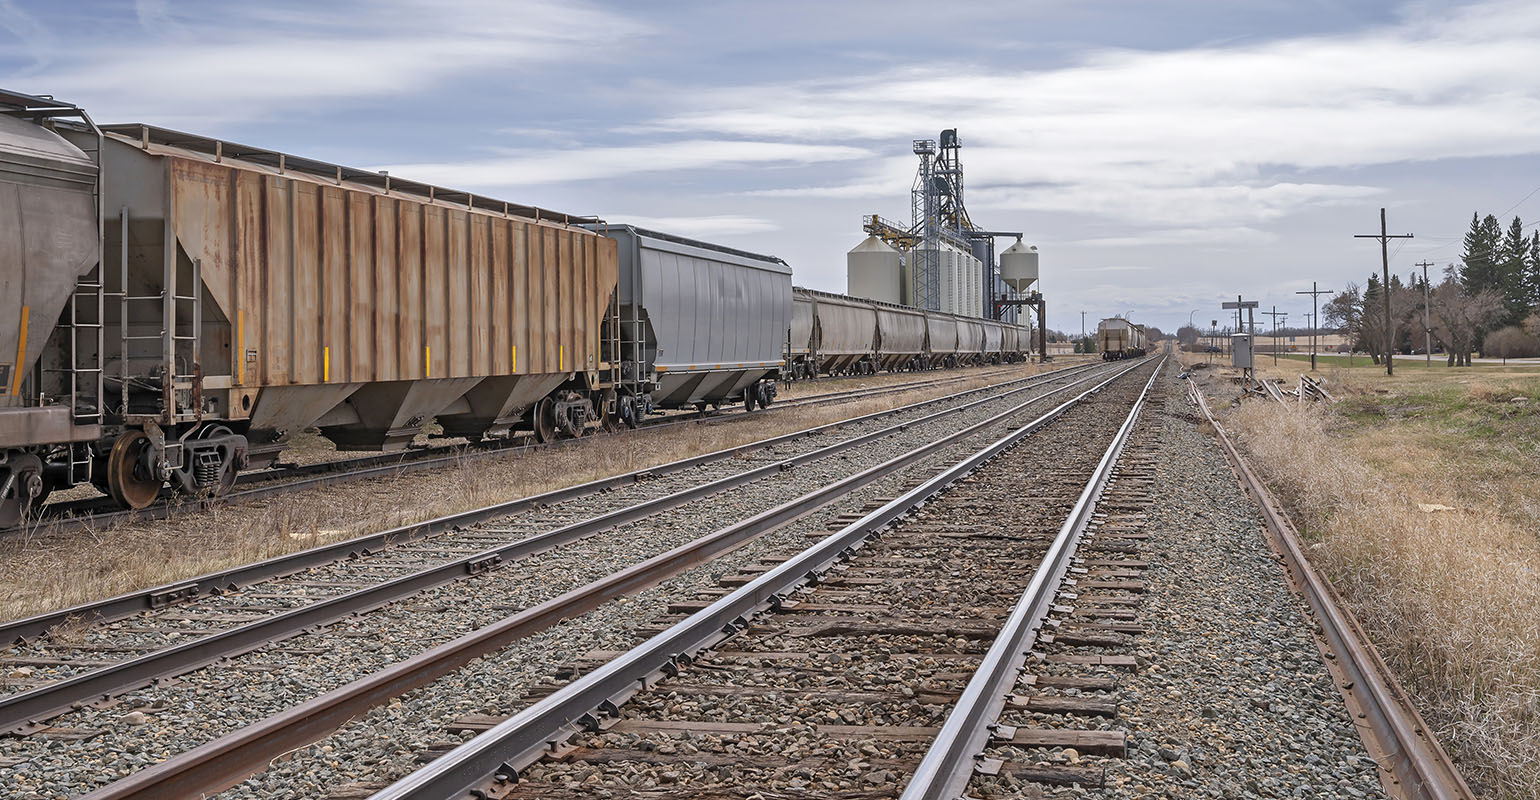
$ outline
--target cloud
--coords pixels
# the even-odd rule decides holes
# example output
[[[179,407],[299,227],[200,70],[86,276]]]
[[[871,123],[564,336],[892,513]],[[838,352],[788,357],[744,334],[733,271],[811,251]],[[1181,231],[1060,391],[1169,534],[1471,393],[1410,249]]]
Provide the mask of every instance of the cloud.
[[[20,50],[24,51],[27,57],[33,61],[34,66],[44,66],[52,61],[55,50],[56,38],[50,29],[35,17],[23,10],[12,0],[0,0],[0,28],[18,42]],[[46,93],[47,89],[39,89],[39,93]]]
[[[1305,209],[1358,202],[1381,191],[1377,186],[1299,179],[1327,171],[1409,162],[1540,153],[1540,96],[1532,77],[1540,71],[1540,3],[1492,2],[1449,9],[1415,6],[1395,23],[1362,32],[1162,51],[1105,48],[1088,52],[1068,66],[985,71],[968,64],[936,64],[792,83],[722,87],[696,92],[697,107],[661,116],[650,129],[685,135],[747,136],[786,141],[881,142],[885,152],[907,152],[894,132],[918,135],[944,127],[960,128],[972,209],[1067,211],[1151,227],[1255,226]],[[755,191],[761,197],[864,198],[893,193],[898,180],[864,175],[829,184]]]
[[[670,142],[544,151],[537,155],[503,156],[457,162],[406,164],[379,167],[402,177],[474,189],[499,188],[611,178],[644,173],[773,164],[807,164],[858,159],[871,155],[866,149],[846,146],[736,140],[686,140]]]
[[[269,6],[204,4],[173,8],[159,0],[136,4],[136,20],[144,27],[131,35],[80,41],[69,59],[56,64],[37,64],[4,77],[5,85],[35,87],[92,108],[98,119],[130,115],[159,122],[260,119],[312,103],[374,97],[403,97],[442,86],[456,76],[486,77],[487,71],[571,58],[604,59],[607,46],[648,33],[649,27],[583,2],[529,1],[515,7],[489,0],[391,0]],[[0,20],[25,18],[1,0]]]
[[[612,223],[629,224],[637,227],[691,237],[706,239],[719,236],[728,236],[777,230],[781,227],[776,221],[763,218],[734,215],[721,215],[690,217],[686,216],[659,217],[620,214],[607,217]]]
[[[1280,238],[1275,232],[1244,226],[1152,229],[1126,235],[1095,237],[1079,239],[1064,243],[1069,246],[1106,248],[1183,245],[1187,246],[1252,245],[1275,244]]]

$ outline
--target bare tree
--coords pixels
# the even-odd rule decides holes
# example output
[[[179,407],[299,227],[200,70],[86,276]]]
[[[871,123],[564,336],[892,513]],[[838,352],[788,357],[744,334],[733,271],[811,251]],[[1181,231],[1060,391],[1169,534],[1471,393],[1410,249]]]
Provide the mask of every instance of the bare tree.
[[[1448,366],[1469,366],[1472,351],[1478,336],[1501,320],[1506,311],[1502,294],[1489,288],[1472,295],[1464,289],[1451,270],[1446,269],[1446,278],[1433,291],[1430,309],[1434,336],[1443,344],[1448,354]]]
[[[1382,295],[1382,283],[1376,276],[1371,276],[1367,287],[1361,290],[1357,284],[1351,284],[1348,289],[1332,298],[1322,309],[1323,320],[1328,324],[1344,330],[1354,342],[1368,353],[1376,364],[1380,363],[1384,354],[1386,335],[1386,320]],[[1398,276],[1392,276],[1390,309],[1391,337],[1397,348],[1407,334],[1410,319],[1419,314],[1422,306],[1421,290],[1403,284]]]
[[[1540,356],[1540,339],[1530,335],[1520,326],[1514,325],[1499,329],[1488,334],[1483,342],[1483,354],[1500,357],[1506,364],[1506,359],[1511,357],[1520,358]]]

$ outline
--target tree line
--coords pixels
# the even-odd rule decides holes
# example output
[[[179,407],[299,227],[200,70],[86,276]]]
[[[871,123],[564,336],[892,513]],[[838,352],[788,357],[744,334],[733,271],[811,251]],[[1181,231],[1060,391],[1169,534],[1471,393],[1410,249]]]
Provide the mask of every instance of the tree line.
[[[1516,215],[1505,230],[1495,215],[1480,216],[1477,211],[1463,240],[1461,261],[1445,265],[1440,278],[1427,280],[1415,272],[1405,280],[1392,274],[1388,288],[1378,275],[1371,274],[1363,285],[1352,284],[1323,307],[1323,318],[1355,339],[1355,348],[1368,352],[1377,364],[1384,356],[1387,328],[1395,353],[1421,352],[1430,337],[1436,348],[1443,348],[1449,366],[1468,366],[1473,352],[1488,357],[1540,356],[1540,229],[1526,236],[1526,227]],[[1385,292],[1389,293],[1389,317],[1385,311]]]

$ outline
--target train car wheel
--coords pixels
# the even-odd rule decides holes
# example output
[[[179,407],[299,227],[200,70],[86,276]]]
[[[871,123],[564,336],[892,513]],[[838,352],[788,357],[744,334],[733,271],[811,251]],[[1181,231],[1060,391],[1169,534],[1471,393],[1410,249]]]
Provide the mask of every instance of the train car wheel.
[[[532,425],[536,440],[541,443],[548,443],[554,441],[556,437],[556,424],[554,412],[554,401],[548,397],[539,400],[532,412]]]
[[[629,428],[634,429],[638,427],[639,421],[638,405],[635,399],[629,395],[621,396],[617,403],[617,410],[620,420]]]
[[[759,385],[757,393],[757,399],[758,403],[761,408],[769,408],[773,401],[775,393],[775,387],[773,383],[764,383]]]
[[[143,457],[151,445],[148,436],[139,431],[127,431],[118,437],[112,447],[107,460],[107,477],[109,493],[120,506],[131,509],[141,509],[153,502],[159,493],[163,482],[144,475]]]
[[[751,385],[747,387],[743,390],[743,401],[745,412],[752,412],[756,409],[757,394],[756,387]]]

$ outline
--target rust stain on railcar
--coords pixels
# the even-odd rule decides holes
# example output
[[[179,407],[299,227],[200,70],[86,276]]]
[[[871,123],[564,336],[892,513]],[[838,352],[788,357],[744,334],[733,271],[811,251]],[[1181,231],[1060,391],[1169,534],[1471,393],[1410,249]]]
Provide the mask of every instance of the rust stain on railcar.
[[[491,369],[496,374],[509,374],[513,369],[510,353],[512,347],[511,334],[511,286],[509,241],[512,225],[491,224],[488,244],[491,266],[490,307],[489,312],[492,323],[491,334]]]
[[[424,216],[421,210],[406,202],[396,201],[399,295],[400,301],[397,306],[400,348],[398,354],[396,379],[407,379],[421,374],[424,363],[423,355],[427,333],[427,323],[425,317],[425,260],[423,222]]]
[[[405,338],[405,329],[409,324],[407,311],[413,304],[401,290],[400,260],[398,256],[397,203],[389,198],[374,197],[373,202],[373,271],[375,295],[370,304],[374,323],[375,371],[378,380],[397,380],[402,376],[400,345]]]
[[[590,370],[599,367],[601,325],[617,280],[616,243],[599,235],[562,226],[394,196],[362,186],[327,184],[297,173],[275,174],[269,168],[228,159],[218,163],[169,154],[174,230],[189,256],[200,259],[212,305],[203,315],[210,325],[227,327],[207,341],[229,343],[219,363],[204,364],[205,375],[229,374],[251,387],[331,382],[366,382]]]
[[[491,351],[492,341],[491,308],[491,280],[492,264],[490,245],[490,220],[476,215],[470,215],[470,262],[472,269],[470,291],[471,352],[472,374],[492,374]]]

